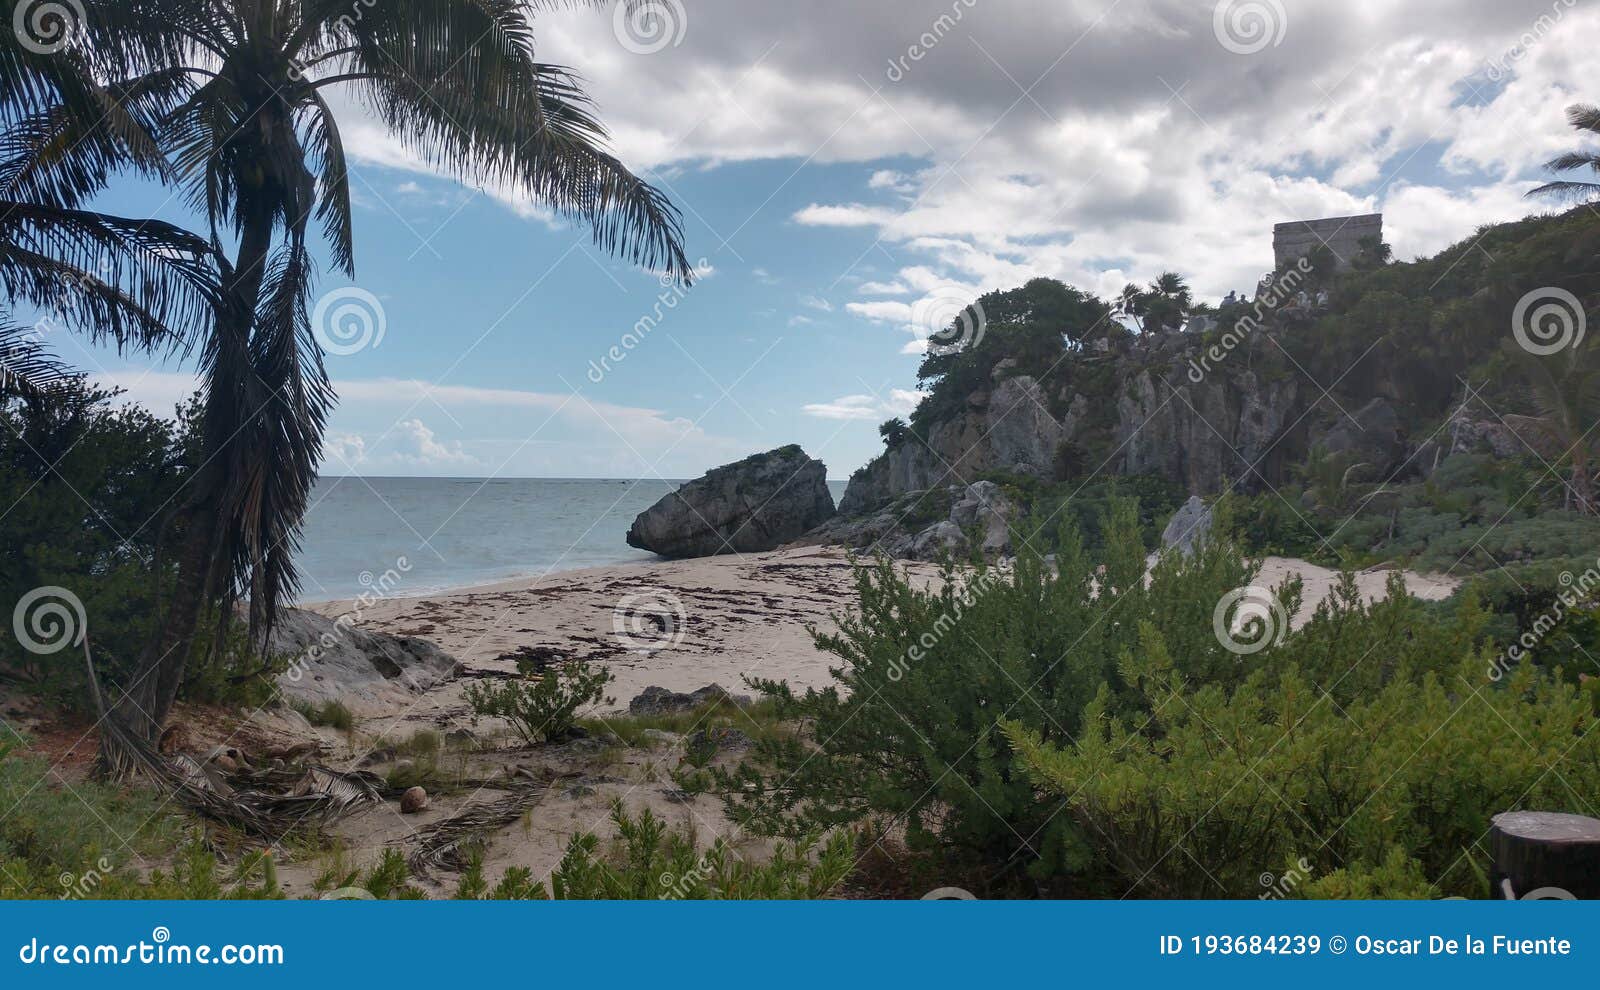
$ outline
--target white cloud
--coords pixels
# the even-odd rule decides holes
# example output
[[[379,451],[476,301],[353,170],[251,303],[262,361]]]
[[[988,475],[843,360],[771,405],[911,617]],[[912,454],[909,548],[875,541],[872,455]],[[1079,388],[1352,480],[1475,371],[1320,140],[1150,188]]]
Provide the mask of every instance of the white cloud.
[[[880,422],[888,418],[908,416],[923,396],[920,392],[901,389],[892,389],[887,400],[866,393],[843,396],[828,402],[808,404],[803,407],[803,413],[818,418],[832,420],[854,420]]]
[[[906,285],[898,281],[881,282],[877,281],[868,281],[863,283],[857,288],[862,295],[900,295],[910,291]]]
[[[439,468],[449,466],[474,464],[477,460],[462,450],[459,443],[448,444],[439,441],[434,431],[417,418],[400,420],[397,425],[406,442],[404,448],[395,455],[401,462],[422,468]]]
[[[654,409],[597,401],[581,393],[556,393],[438,384],[415,379],[334,380],[338,401],[329,422],[323,470],[329,473],[417,474],[461,472],[465,468],[507,476],[694,477],[713,466],[742,457],[760,443],[711,434],[694,421]],[[94,377],[97,384],[126,388],[125,400],[165,415],[199,385],[193,374],[126,368]]]

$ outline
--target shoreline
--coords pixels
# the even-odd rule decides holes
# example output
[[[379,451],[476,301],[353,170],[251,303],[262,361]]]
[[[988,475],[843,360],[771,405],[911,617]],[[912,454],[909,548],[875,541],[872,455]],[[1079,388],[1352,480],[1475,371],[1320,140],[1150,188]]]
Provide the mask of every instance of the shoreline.
[[[810,631],[833,629],[832,615],[855,607],[854,572],[843,546],[801,546],[759,553],[621,563],[557,571],[442,591],[410,595],[386,594],[309,603],[298,607],[334,620],[347,615],[358,628],[431,641],[461,664],[459,676],[416,696],[403,710],[370,706],[365,714],[460,728],[469,719],[461,688],[474,680],[515,676],[517,653],[532,650],[546,660],[585,660],[612,673],[608,703],[596,707],[599,712],[625,711],[630,700],[650,685],[687,693],[715,683],[735,693],[751,693],[744,676],[788,681],[796,690],[826,687],[838,658],[817,650]],[[1305,582],[1302,606],[1290,625],[1302,625],[1337,584],[1338,571],[1293,558],[1265,557],[1257,584],[1271,588],[1295,574]],[[1405,571],[1409,593],[1426,601],[1447,598],[1461,583],[1459,578]],[[1383,596],[1392,567],[1380,566],[1355,573],[1360,594],[1369,601]],[[913,580],[937,581],[936,563],[900,561]]]
[[[620,564],[560,571],[420,596],[384,595],[307,604],[298,607],[332,619],[350,614],[358,628],[430,640],[462,665],[462,675],[419,696],[402,712],[372,710],[367,713],[454,726],[468,713],[460,693],[465,682],[514,675],[516,651],[530,649],[549,655],[588,661],[614,674],[602,712],[621,710],[649,685],[686,693],[715,683],[735,693],[749,693],[744,675],[786,680],[798,688],[825,686],[836,660],[816,649],[808,629],[832,627],[830,615],[854,604],[853,571],[842,548],[807,546],[760,553]],[[935,564],[905,562],[911,574],[937,575]]]
[[[673,562],[669,559],[657,555],[645,560],[623,560],[570,567],[556,565],[541,571],[533,570],[488,581],[474,580],[470,583],[422,587],[404,594],[391,594],[382,596],[383,600],[393,601],[427,599],[452,596],[468,592],[504,590],[511,587],[520,587],[529,582],[540,581],[557,576],[619,568],[644,568]],[[290,604],[292,608],[320,612],[326,607],[338,605],[351,605],[361,600],[360,596],[320,598],[297,601]]]

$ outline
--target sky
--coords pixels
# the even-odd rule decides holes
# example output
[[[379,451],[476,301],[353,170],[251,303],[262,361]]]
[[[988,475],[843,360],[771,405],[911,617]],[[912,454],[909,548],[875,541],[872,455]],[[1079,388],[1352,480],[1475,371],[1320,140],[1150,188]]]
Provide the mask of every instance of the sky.
[[[1563,119],[1566,105],[1600,98],[1577,83],[1600,34],[1597,0],[817,0],[804,4],[662,0],[646,15],[611,6],[535,15],[540,57],[580,72],[624,162],[666,192],[681,210],[700,279],[686,290],[597,250],[585,232],[502,190],[463,186],[405,152],[348,94],[336,94],[356,202],[356,278],[324,272],[315,314],[340,402],[329,424],[324,474],[683,479],[757,451],[797,442],[842,479],[881,449],[876,425],[916,404],[915,374],[927,336],[977,294],[1048,275],[1105,296],[1170,269],[1185,274],[1206,301],[1253,285],[1272,265],[1271,226],[1284,220],[1380,211],[1398,259],[1432,254],[1487,224],[1545,210],[1522,195],[1544,176],[1539,164],[1581,143]],[[60,355],[164,414],[196,384],[192,366],[99,350],[70,337],[51,343]],[[101,201],[105,209],[199,226],[169,190],[122,182]]]

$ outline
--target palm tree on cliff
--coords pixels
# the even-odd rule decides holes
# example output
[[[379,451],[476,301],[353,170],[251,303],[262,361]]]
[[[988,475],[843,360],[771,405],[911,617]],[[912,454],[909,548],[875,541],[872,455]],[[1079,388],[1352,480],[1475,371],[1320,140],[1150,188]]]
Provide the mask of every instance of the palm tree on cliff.
[[[1163,272],[1150,286],[1146,325],[1153,330],[1176,330],[1182,327],[1185,319],[1193,304],[1192,290],[1183,276],[1174,272]]]
[[[1522,358],[1528,373],[1537,415],[1506,415],[1508,424],[1526,433],[1557,462],[1567,462],[1570,478],[1564,485],[1563,505],[1586,515],[1600,513],[1595,490],[1595,463],[1600,441],[1596,425],[1600,420],[1600,366],[1595,347],[1576,344],[1554,355]]]
[[[1573,180],[1560,180],[1547,183],[1530,191],[1527,196],[1545,196],[1575,200],[1584,200],[1600,195],[1600,182]],[[1553,158],[1544,166],[1549,170],[1559,172],[1576,172],[1586,169],[1593,173],[1600,173],[1600,150],[1580,148]],[[1578,104],[1567,108],[1567,118],[1572,127],[1591,134],[1600,134],[1600,106]]]
[[[80,48],[102,77],[134,80],[166,95],[159,126],[161,142],[222,254],[222,299],[201,350],[204,395],[203,462],[186,494],[177,586],[114,716],[136,740],[154,741],[176,695],[206,609],[225,622],[236,600],[248,595],[252,641],[264,642],[277,607],[298,585],[292,558],[320,451],[325,417],[334,399],[308,319],[315,220],[335,269],[353,278],[355,248],[345,153],[330,91],[348,93],[420,159],[463,180],[511,189],[589,227],[601,248],[689,281],[679,215],[661,193],[635,176],[606,150],[606,133],[572,73],[535,57],[529,0],[84,0]],[[125,756],[102,754],[113,772],[128,768]]]

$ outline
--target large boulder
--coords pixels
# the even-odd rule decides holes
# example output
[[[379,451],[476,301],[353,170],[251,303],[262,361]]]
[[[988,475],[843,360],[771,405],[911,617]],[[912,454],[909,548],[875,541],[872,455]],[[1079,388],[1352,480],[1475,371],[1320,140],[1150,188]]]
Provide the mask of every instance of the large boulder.
[[[1174,513],[1162,535],[1162,543],[1164,548],[1176,548],[1186,555],[1192,554],[1196,546],[1205,539],[1211,530],[1213,519],[1212,512],[1198,496],[1191,495],[1184,505]]]
[[[718,468],[670,493],[637,517],[626,535],[628,545],[674,558],[768,551],[796,539],[833,516],[835,510],[823,463],[806,455],[798,446],[791,445]]]
[[[455,676],[458,661],[429,641],[412,637],[399,637],[358,627],[359,609],[336,619],[300,609],[280,608],[267,646],[270,654],[288,659],[288,666],[276,679],[285,697],[315,704],[335,699],[358,711],[414,704],[416,696]]]

